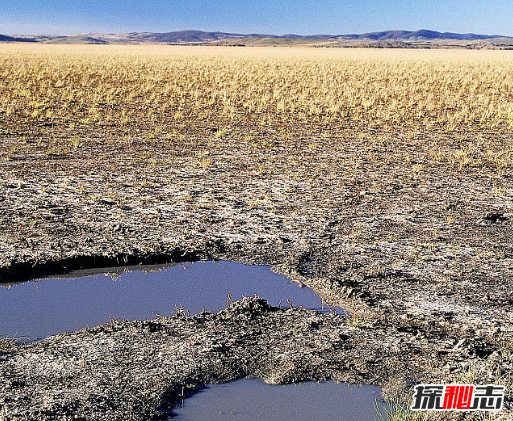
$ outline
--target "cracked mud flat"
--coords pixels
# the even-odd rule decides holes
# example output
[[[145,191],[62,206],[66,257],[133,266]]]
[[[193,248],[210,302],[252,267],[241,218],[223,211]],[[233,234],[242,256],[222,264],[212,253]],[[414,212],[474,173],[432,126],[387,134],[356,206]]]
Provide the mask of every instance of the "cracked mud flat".
[[[245,263],[273,265],[274,270],[310,286],[325,299],[354,313],[349,319],[297,309],[273,309],[256,299],[239,302],[217,314],[122,323],[56,336],[36,344],[2,348],[0,356],[0,420],[86,419],[91,420],[150,419],[166,401],[178,396],[182,387],[254,376],[276,383],[330,378],[381,386],[388,395],[411,397],[412,385],[421,382],[498,383],[507,385],[507,405],[511,404],[513,357],[512,294],[513,272],[513,212],[511,171],[486,165],[487,153],[508,150],[512,133],[410,133],[406,130],[374,130],[327,123],[283,121],[279,127],[259,124],[254,116],[244,114],[222,139],[213,135],[222,122],[185,116],[180,140],[152,139],[134,135],[129,142],[104,140],[123,138],[116,127],[99,126],[81,127],[73,131],[57,122],[20,123],[0,113],[2,128],[0,148],[0,280],[7,283],[82,268],[177,261],[223,259]],[[450,156],[466,142],[473,145],[474,166],[433,159],[433,146]],[[57,137],[78,136],[82,146],[73,148]],[[501,418],[511,419],[511,413],[505,410]]]

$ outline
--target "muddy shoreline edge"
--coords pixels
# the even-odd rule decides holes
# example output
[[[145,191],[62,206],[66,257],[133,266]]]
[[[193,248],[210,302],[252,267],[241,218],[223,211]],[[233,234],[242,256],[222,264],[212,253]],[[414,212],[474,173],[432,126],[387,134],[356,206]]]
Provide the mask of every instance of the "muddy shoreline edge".
[[[473,68],[448,64],[455,81],[468,70],[479,81],[481,71],[489,74],[490,87],[476,85],[471,112],[483,119],[449,124],[450,117],[467,118],[467,91],[439,70],[437,79],[448,91],[439,92],[430,85],[434,72],[422,72],[426,95],[432,95],[433,112],[410,101],[418,85],[415,74],[395,61],[367,61],[356,75],[371,76],[358,92],[365,99],[368,86],[388,95],[375,78],[385,63],[388,75],[401,91],[398,109],[375,119],[375,111],[386,112],[387,99],[372,106],[343,104],[339,114],[329,113],[325,106],[333,90],[319,85],[317,59],[305,64],[307,79],[303,79],[301,55],[296,62],[274,57],[276,74],[286,82],[293,70],[297,86],[317,85],[320,105],[313,96],[294,94],[288,100],[294,106],[305,100],[302,112],[280,108],[280,95],[254,72],[270,59],[255,57],[247,62],[219,56],[168,61],[143,55],[134,57],[93,55],[77,56],[72,48],[66,54],[6,51],[6,60],[16,72],[4,71],[3,89],[9,103],[0,116],[0,282],[24,282],[35,276],[61,274],[73,269],[191,260],[230,260],[242,263],[271,265],[274,270],[310,287],[324,299],[351,312],[349,319],[297,309],[275,309],[256,299],[239,301],[219,313],[120,323],[59,335],[38,343],[13,347],[3,340],[0,352],[0,421],[83,419],[87,420],[150,419],[184,387],[250,376],[276,383],[304,380],[334,379],[381,386],[389,397],[411,398],[414,383],[505,384],[507,405],[500,418],[512,420],[513,346],[513,135],[503,106],[510,99],[500,91],[511,82],[479,59]],[[219,96],[216,81],[235,65],[275,101],[245,92],[260,104],[255,110],[241,101],[231,105],[232,95]],[[206,64],[205,84],[192,84],[190,71]],[[510,60],[497,68],[507,76]],[[482,110],[480,97],[494,106]],[[472,420],[472,413],[449,416]],[[333,66],[328,81],[340,76]],[[57,66],[48,73],[47,62]],[[207,104],[210,93],[218,98]],[[450,104],[457,97],[459,109]],[[228,76],[225,88],[233,88]]]
[[[505,363],[492,336],[483,334],[478,338],[451,339],[459,327],[427,318],[396,315],[379,308],[364,290],[358,290],[356,285],[339,285],[338,291],[323,275],[327,264],[322,253],[314,261],[315,251],[293,254],[294,246],[280,256],[267,248],[269,255],[254,259],[234,252],[220,241],[212,241],[193,250],[175,249],[159,255],[73,258],[65,262],[25,263],[5,272],[10,280],[24,281],[28,275],[38,276],[63,273],[70,270],[134,264],[152,264],[213,259],[238,261],[249,264],[274,264],[274,270],[300,281],[333,302],[352,306],[355,316],[348,318],[301,309],[276,309],[259,299],[244,299],[215,314],[204,313],[188,317],[183,314],[144,321],[119,322],[56,336],[35,344],[17,346],[1,351],[0,376],[5,380],[1,388],[0,415],[5,419],[67,419],[100,420],[165,418],[184,390],[194,390],[204,384],[230,381],[242,377],[260,378],[272,384],[331,379],[358,384],[372,384],[383,388],[386,398],[405,397],[414,384],[425,382],[434,383],[457,374],[475,373],[474,381],[491,381],[490,368]],[[261,252],[262,244],[256,244],[255,253]],[[469,327],[459,326],[460,333]],[[82,387],[88,394],[79,393]],[[509,410],[502,414],[508,418]]]

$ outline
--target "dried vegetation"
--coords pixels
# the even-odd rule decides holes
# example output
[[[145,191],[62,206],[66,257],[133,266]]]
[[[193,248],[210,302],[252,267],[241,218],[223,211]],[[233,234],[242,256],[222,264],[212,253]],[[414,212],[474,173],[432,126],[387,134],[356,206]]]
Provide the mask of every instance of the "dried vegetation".
[[[228,258],[241,261],[268,263],[356,313],[350,326],[363,330],[379,344],[384,331],[405,365],[401,388],[421,379],[436,382],[466,379],[512,385],[513,189],[513,63],[510,52],[451,51],[198,48],[194,47],[78,46],[2,45],[0,51],[0,275],[4,281],[16,276],[71,267],[151,260],[152,256]],[[383,385],[396,379],[379,379],[378,367],[391,362],[357,361],[358,351],[344,371],[357,374],[365,366],[365,378]],[[35,351],[28,346],[5,358],[16,362]],[[298,367],[291,378],[315,377]]]

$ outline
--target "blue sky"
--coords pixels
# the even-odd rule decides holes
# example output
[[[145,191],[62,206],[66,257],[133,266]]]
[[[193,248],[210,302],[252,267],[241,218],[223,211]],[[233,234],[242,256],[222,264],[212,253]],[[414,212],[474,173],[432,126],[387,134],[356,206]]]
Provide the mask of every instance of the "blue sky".
[[[0,34],[29,33],[67,34],[85,32],[165,32],[188,29],[248,33],[256,32],[278,34],[294,33],[303,35],[310,34],[334,34],[357,33],[394,29],[416,30],[423,29],[467,33],[499,34],[513,36],[513,0],[492,0],[488,1],[424,0],[249,0],[72,0],[0,0]]]

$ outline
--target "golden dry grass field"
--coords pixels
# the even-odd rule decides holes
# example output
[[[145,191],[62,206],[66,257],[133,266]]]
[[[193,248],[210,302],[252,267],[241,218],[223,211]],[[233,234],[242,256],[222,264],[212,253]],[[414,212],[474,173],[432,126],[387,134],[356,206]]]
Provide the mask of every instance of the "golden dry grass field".
[[[131,124],[151,124],[156,135],[173,121],[193,115],[199,118],[221,116],[228,121],[237,122],[239,114],[256,113],[261,124],[285,120],[335,122],[349,124],[363,124],[379,129],[400,126],[415,129],[450,131],[461,129],[484,130],[513,129],[513,56],[511,52],[448,50],[418,51],[385,50],[252,48],[248,49],[204,47],[0,45],[1,109],[7,118],[24,119],[28,122],[42,120],[74,126],[109,123],[124,126]]]
[[[435,142],[429,145],[431,158],[463,165],[492,165],[500,169],[511,164],[511,145],[489,145],[486,140],[513,129],[513,53],[509,51],[331,49],[296,48],[241,48],[203,47],[44,45],[0,44],[0,134],[16,133],[19,144],[10,145],[10,151],[23,151],[23,140],[34,134],[52,150],[67,147],[76,148],[84,145],[88,138],[100,139],[103,144],[120,144],[134,140],[177,141],[192,132],[213,131],[217,139],[230,135],[246,142],[260,129],[275,128],[283,139],[298,137],[312,131],[340,143],[346,133],[377,131],[385,134],[383,141],[390,142],[386,134],[398,131],[412,139],[419,134],[433,133],[450,135],[452,139],[472,136],[472,141],[448,150]]]
[[[411,382],[513,383],[513,230],[513,51],[342,49],[0,44],[0,281],[63,270],[63,263],[74,268],[175,259],[225,259],[275,265],[275,269],[314,289],[328,301],[355,313],[345,345],[355,350],[344,365],[329,365],[329,351],[313,359],[315,367],[297,365],[292,378],[318,378],[343,373],[346,379],[385,386],[390,382],[404,385],[409,400]],[[40,385],[43,399],[34,395],[34,406],[46,399],[46,384]],[[85,408],[88,397],[72,397]],[[53,398],[58,412],[61,398],[57,391]]]

